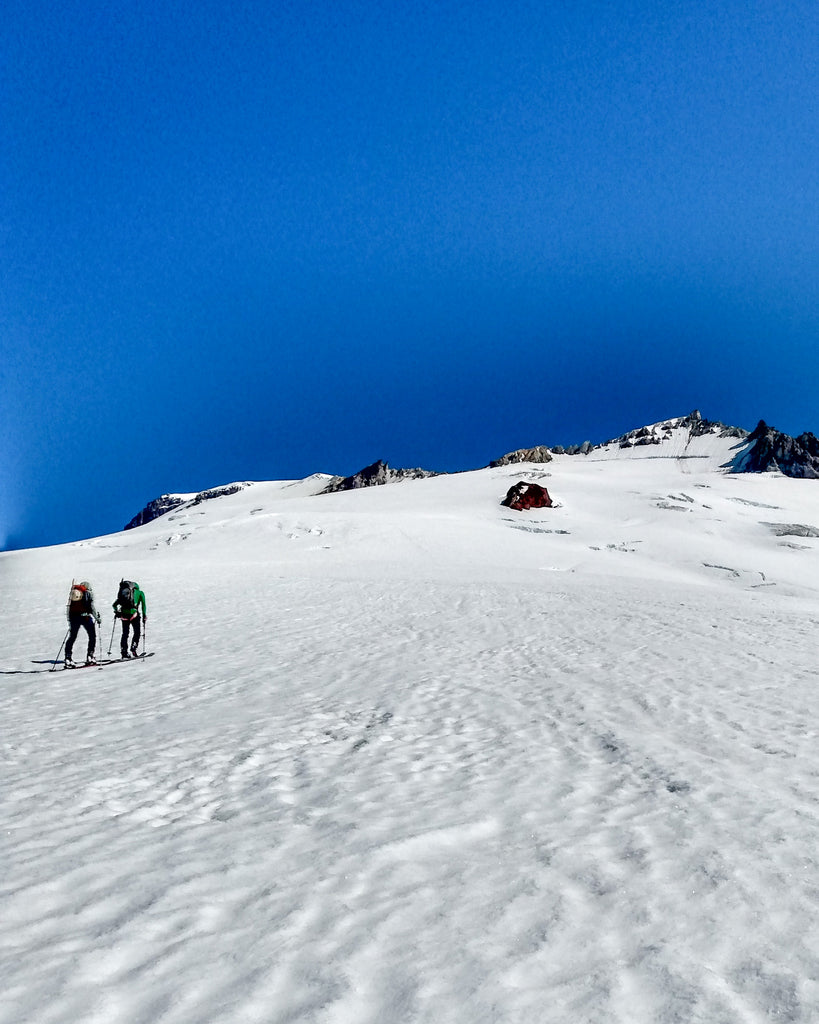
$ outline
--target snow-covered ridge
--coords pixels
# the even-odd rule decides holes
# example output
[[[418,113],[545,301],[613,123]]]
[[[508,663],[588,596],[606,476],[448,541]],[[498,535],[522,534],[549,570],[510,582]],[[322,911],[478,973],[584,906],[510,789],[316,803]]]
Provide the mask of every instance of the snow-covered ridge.
[[[583,456],[591,460],[608,459],[695,459],[711,470],[735,473],[777,472],[794,478],[813,479],[819,477],[819,440],[809,431],[795,438],[769,427],[762,419],[752,433],[743,428],[705,419],[696,409],[690,415],[668,419],[634,429],[597,445],[587,441],[579,445],[517,450],[489,465],[500,465],[529,461],[528,454],[546,452],[555,455]],[[530,461],[548,461],[547,457],[539,455]]]
[[[252,481],[243,481],[223,485],[197,492],[185,494],[165,494],[147,504],[123,529],[128,530],[144,525],[175,510],[199,505],[203,502],[225,497],[254,486]],[[298,487],[299,493],[320,493],[334,478],[325,474],[315,473],[303,480],[278,482],[278,486],[292,490]]]
[[[710,437],[732,441],[743,440],[748,436],[748,431],[741,428],[703,419],[699,411],[696,410],[689,415],[666,420],[632,430],[617,438],[592,446],[592,451],[607,450],[615,446],[621,451],[630,449],[657,446],[673,446],[681,436],[689,441],[698,437]]]
[[[196,493],[179,494],[175,493],[169,493],[152,500],[125,525],[124,529],[129,530],[145,524],[196,498]]]
[[[411,574],[460,572],[478,556],[492,565],[475,566],[476,573],[582,572],[684,580],[712,586],[718,579],[745,587],[763,586],[784,593],[815,593],[819,567],[815,562],[819,524],[819,495],[809,482],[785,479],[780,473],[736,474],[723,468],[734,446],[748,441],[710,431],[691,437],[688,429],[673,421],[658,428],[662,444],[595,450],[585,457],[555,454],[548,464],[521,463],[404,481],[400,486],[380,486],[325,493],[330,477],[318,474],[301,481],[256,482],[219,489],[221,496],[185,502],[137,530],[84,543],[87,547],[117,549],[150,561],[168,547],[197,560],[256,559],[261,551],[277,565],[298,566],[300,572],[334,572],[338,563],[384,561]],[[510,487],[522,481],[546,485],[556,507],[523,513],[505,509],[501,504]],[[652,457],[634,457],[634,451],[659,453]]]
[[[704,419],[697,410],[687,415],[636,428],[620,436],[596,445],[589,442],[569,447],[541,445],[511,452],[489,463],[489,468],[529,464],[546,465],[558,456],[578,457],[591,461],[658,459],[698,462],[699,468],[713,472],[738,473],[774,472],[797,478],[819,478],[819,440],[809,432],[795,439],[774,430],[762,421],[751,434],[746,429]],[[286,486],[298,485],[301,493],[324,494],[416,480],[442,475],[436,472],[422,469],[393,469],[385,462],[379,460],[347,478],[316,473],[300,482],[291,480]],[[125,530],[144,525],[181,507],[228,496],[253,485],[247,481],[220,486],[194,494],[166,494],[152,501],[126,525]]]
[[[596,444],[589,441],[569,446],[541,446],[531,449],[519,449],[489,464],[493,466],[526,461],[547,462],[554,455],[563,455],[616,458],[651,457],[698,457],[705,448],[710,447],[720,452],[729,450],[731,442],[741,441],[749,435],[745,429],[705,420],[696,409],[689,415],[669,419],[637,428],[615,438]],[[698,452],[687,450],[694,439],[704,437],[728,442],[720,445],[700,444]]]
[[[753,431],[703,419],[697,410],[688,416],[664,421],[632,431],[620,437],[591,448],[588,452],[589,457],[654,457],[704,460],[712,469],[735,473],[755,473],[772,472],[799,479],[819,479],[819,439],[808,431],[795,438],[776,430],[761,420]]]
[[[698,410],[688,415],[666,420],[638,428],[618,437],[588,448],[583,454],[591,460],[606,459],[657,459],[697,460],[711,471],[736,472],[736,458],[747,449],[748,432],[744,429],[703,419]]]

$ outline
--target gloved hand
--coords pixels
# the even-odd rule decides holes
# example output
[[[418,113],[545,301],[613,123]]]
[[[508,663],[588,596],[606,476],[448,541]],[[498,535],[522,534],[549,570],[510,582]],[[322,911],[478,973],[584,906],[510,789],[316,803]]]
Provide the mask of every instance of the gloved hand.
[[[95,615],[96,622],[99,627],[101,624],[101,616],[99,612],[96,612]]]

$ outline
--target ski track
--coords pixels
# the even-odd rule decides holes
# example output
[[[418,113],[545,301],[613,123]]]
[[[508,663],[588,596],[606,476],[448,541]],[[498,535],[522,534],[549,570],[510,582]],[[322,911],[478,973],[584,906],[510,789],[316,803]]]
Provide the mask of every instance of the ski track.
[[[816,673],[803,638],[817,623],[802,611],[772,616],[764,595],[734,595],[728,612],[715,591],[550,577],[540,586],[325,581],[321,588],[288,578],[243,592],[240,574],[219,573],[227,595],[217,599],[206,632],[173,576],[164,581],[165,603],[149,621],[148,642],[162,657],[85,672],[3,676],[3,878],[0,884],[1,1024],[186,1024],[448,1022],[805,1022],[819,1020],[817,840]],[[185,587],[215,583],[205,571]]]

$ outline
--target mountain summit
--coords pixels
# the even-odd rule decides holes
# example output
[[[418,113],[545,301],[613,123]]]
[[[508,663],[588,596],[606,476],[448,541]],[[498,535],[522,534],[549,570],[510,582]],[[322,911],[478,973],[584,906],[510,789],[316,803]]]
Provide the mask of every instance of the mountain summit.
[[[786,476],[805,479],[819,478],[819,439],[808,431],[795,438],[774,429],[761,420],[752,433],[743,428],[705,419],[697,409],[687,415],[636,428],[599,444],[586,443],[565,448],[561,446],[518,449],[489,464],[493,467],[529,461],[546,462],[553,455],[583,456],[589,459],[662,458],[699,460],[713,470],[734,473],[778,472]]]
[[[749,473],[778,472],[785,476],[806,479],[819,478],[819,439],[809,431],[795,438],[770,427],[762,419],[751,433],[741,428],[707,420],[696,410],[687,416],[643,427],[592,448],[590,454],[604,452],[624,455],[645,448],[659,456],[667,454],[679,458],[708,458],[718,460],[717,468],[733,473]],[[722,454],[726,459],[719,463]]]

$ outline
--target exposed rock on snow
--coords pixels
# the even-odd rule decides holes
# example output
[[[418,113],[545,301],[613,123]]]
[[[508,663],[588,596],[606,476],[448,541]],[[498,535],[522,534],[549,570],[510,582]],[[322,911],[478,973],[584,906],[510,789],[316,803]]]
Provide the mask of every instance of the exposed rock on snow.
[[[514,510],[521,511],[536,508],[552,508],[552,500],[546,488],[535,483],[521,481],[510,488],[501,504]]]
[[[699,410],[695,410],[687,416],[676,418],[641,427],[598,445],[593,446],[593,451],[613,446],[623,449],[653,445],[657,446],[672,440],[676,431],[687,431],[690,438],[712,435],[723,438],[735,438],[742,439],[748,436],[748,432],[742,428],[729,426],[717,421],[710,421],[703,418]]]
[[[398,482],[409,479],[427,478],[440,475],[432,471],[428,471],[419,468],[411,469],[392,469],[385,461],[379,460],[351,476],[339,479],[334,479],[321,493],[330,493]]]
[[[780,537],[787,536],[791,536],[807,538],[819,538],[819,529],[812,526],[801,524],[774,523],[766,522],[761,524],[772,530],[776,536]]]
[[[566,447],[558,445],[551,448],[552,455],[561,455],[566,454],[570,455],[583,454],[587,454],[595,447],[588,440],[579,445],[573,445]]]
[[[203,491],[198,493],[192,503],[193,505],[197,505],[204,501],[237,493],[250,485],[249,481],[241,483],[236,483]]]
[[[778,471],[789,477],[819,479],[819,439],[812,433],[806,432],[795,438],[769,427],[763,419],[749,436],[750,447],[738,455],[731,468],[733,472],[744,473],[752,473]]]
[[[183,505],[189,504],[193,506],[200,504],[204,501],[237,493],[250,485],[249,482],[242,482],[222,486],[202,491],[194,495],[188,494],[166,494],[152,501],[125,526],[126,531],[150,522]]]
[[[151,501],[135,516],[125,525],[124,529],[129,530],[150,522],[185,503],[190,500],[190,495],[164,494],[158,498]]]
[[[489,467],[496,468],[512,464],[516,464],[525,462],[538,464],[547,463],[552,461],[552,455],[548,447],[542,445],[533,448],[521,449],[509,453],[497,460],[490,462]]]

